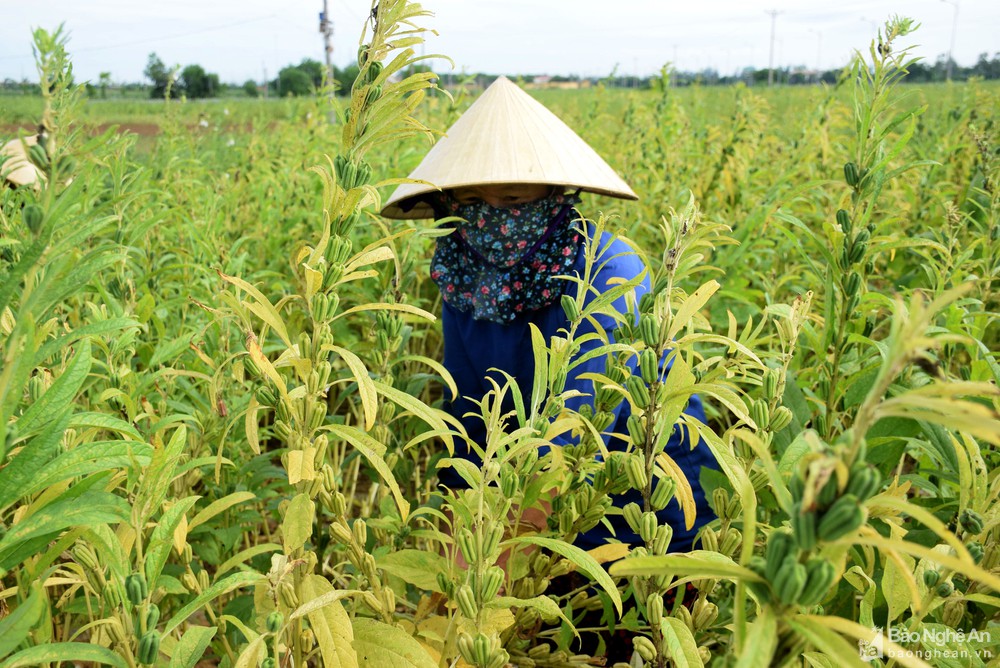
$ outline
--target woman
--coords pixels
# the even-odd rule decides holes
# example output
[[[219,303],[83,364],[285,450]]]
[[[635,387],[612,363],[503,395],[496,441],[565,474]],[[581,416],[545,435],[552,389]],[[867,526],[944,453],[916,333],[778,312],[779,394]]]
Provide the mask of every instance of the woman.
[[[562,121],[502,76],[461,116],[408,178],[421,181],[400,186],[388,200],[382,214],[394,218],[464,218],[453,233],[438,240],[430,275],[441,291],[443,302],[444,364],[457,384],[460,396],[446,405],[449,412],[462,421],[471,439],[485,446],[486,435],[483,420],[466,416],[493,387],[486,376],[504,382],[496,368],[515,378],[525,398],[530,396],[534,369],[530,325],[538,327],[546,341],[570,324],[559,299],[578,285],[559,276],[585,273],[584,235],[573,209],[582,191],[635,200],[636,194],[599,156]],[[687,474],[696,500],[697,520],[688,531],[676,501],[657,514],[674,528],[670,551],[688,551],[698,529],[713,518],[698,479],[702,467],[717,468],[713,456],[704,444],[693,449],[677,426],[666,450]],[[592,281],[598,291],[606,290],[619,279],[633,279],[646,273],[642,260],[623,242],[606,234],[598,246],[604,249],[595,267],[605,262]],[[572,368],[565,387],[583,394],[566,402],[574,411],[593,402],[594,384],[580,375],[605,372],[605,359],[602,355]],[[643,543],[618,514],[609,517],[615,534],[601,524],[578,537],[576,544],[586,550],[615,540],[630,544]],[[626,434],[630,403],[622,401],[614,411],[614,420],[605,433]],[[438,472],[441,483],[452,488],[466,485],[449,467]],[[609,316],[595,318],[610,341],[617,323]],[[693,396],[686,411],[703,422],[705,418],[699,398]],[[638,498],[635,492],[613,499],[618,507]],[[605,436],[609,449],[625,449],[625,442]],[[636,299],[651,288],[645,276],[636,290]],[[583,344],[580,356],[600,345],[596,339]],[[624,296],[612,304],[619,313],[627,312]],[[562,446],[573,441],[567,433],[551,441]],[[475,455],[460,450],[457,455],[476,461]],[[592,326],[586,323],[577,332],[578,339]]]

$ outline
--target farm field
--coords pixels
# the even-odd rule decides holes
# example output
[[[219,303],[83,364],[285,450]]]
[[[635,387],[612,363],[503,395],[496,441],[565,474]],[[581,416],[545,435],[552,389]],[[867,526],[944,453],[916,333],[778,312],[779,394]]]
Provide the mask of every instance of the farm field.
[[[427,24],[418,5],[382,1],[353,95],[331,104],[326,98],[195,102],[85,101],[65,77],[68,56],[57,34],[36,34],[44,98],[0,97],[0,140],[44,124],[50,137],[33,158],[48,178],[40,188],[0,189],[0,667],[59,665],[434,667],[551,667],[604,665],[594,626],[626,630],[640,666],[987,666],[1000,643],[1000,191],[1000,86],[989,82],[911,87],[897,82],[913,36],[902,19],[883,28],[890,48],[865,53],[839,86],[782,88],[603,88],[533,92],[606,158],[641,197],[637,203],[586,195],[579,211],[593,229],[621,234],[647,262],[653,287],[605,348],[607,372],[593,381],[596,405],[576,413],[565,408],[565,369],[580,345],[575,327],[609,308],[568,287],[563,301],[573,326],[563,339],[535,340],[531,397],[502,386],[482,403],[490,445],[480,469],[448,457],[462,428],[443,408],[454,384],[442,364],[441,299],[428,271],[437,231],[432,222],[381,219],[379,205],[474,98],[430,90],[429,73],[396,78],[415,58],[408,23]],[[692,392],[704,399],[708,423],[685,423],[720,463],[701,477],[715,514],[689,554],[669,551],[674,527],[657,524],[651,511],[669,503],[692,509],[691,487],[662,446]],[[644,542],[582,551],[573,540],[612,513],[622,513]],[[622,400],[645,412],[625,436],[629,450],[600,455],[609,411]],[[666,379],[638,365],[646,351],[674,351]],[[468,491],[440,490],[435,473],[451,465],[473,484]],[[555,498],[545,528],[520,522],[551,493]],[[630,488],[641,492],[644,506],[618,510],[608,497]],[[559,431],[574,430],[578,444],[539,451]],[[572,576],[577,586],[555,594],[553,580]],[[691,585],[693,603],[668,595]]]

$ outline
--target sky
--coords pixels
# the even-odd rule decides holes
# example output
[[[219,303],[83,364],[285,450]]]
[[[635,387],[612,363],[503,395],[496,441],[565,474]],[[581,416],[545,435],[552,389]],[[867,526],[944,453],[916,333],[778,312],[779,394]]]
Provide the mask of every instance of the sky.
[[[917,45],[913,53],[931,62],[949,50],[955,28],[954,60],[963,65],[972,65],[981,53],[1000,52],[1000,3],[995,0],[869,0],[865,2],[814,0],[541,0],[426,0],[422,5],[435,14],[422,23],[440,34],[427,38],[426,54],[442,53],[454,59],[456,73],[531,74],[606,76],[617,66],[619,74],[647,76],[669,61],[682,71],[699,71],[709,68],[728,75],[746,66],[766,68],[769,62],[772,16],[774,10],[774,66],[842,67],[855,49],[865,49],[880,25],[894,13],[909,16],[922,25],[905,43]],[[101,72],[110,72],[112,82],[142,81],[149,54],[154,51],[168,66],[198,63],[227,83],[274,78],[280,68],[308,57],[323,61],[323,43],[318,24],[324,0],[207,0],[161,0],[156,3],[116,0],[35,0],[5,4],[0,31],[0,79],[37,80],[30,37],[33,28],[53,29],[62,21],[70,35],[69,49],[77,80],[97,80]],[[326,0],[334,28],[334,65],[346,66],[355,58],[363,21],[371,6],[369,0]],[[439,60],[431,64],[437,72],[450,71],[450,66]]]

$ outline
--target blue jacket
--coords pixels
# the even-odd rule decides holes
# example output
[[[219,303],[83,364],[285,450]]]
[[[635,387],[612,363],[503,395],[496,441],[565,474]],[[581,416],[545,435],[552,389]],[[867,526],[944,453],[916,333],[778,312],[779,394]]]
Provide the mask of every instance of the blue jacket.
[[[526,401],[531,392],[534,368],[530,324],[535,324],[547,341],[562,328],[568,328],[569,322],[558,299],[547,307],[521,315],[508,325],[474,318],[443,303],[444,364],[458,385],[459,397],[444,407],[463,423],[471,439],[482,446],[486,441],[485,426],[480,418],[462,416],[478,409],[467,397],[480,399],[494,387],[484,378],[491,374],[502,386],[504,378],[490,368],[503,369],[515,379]],[[674,499],[657,516],[674,528],[669,551],[689,551],[694,537],[700,527],[715,518],[699,482],[701,467],[718,468],[713,455],[702,442],[692,450],[686,434],[676,425],[665,450],[683,470],[691,485],[697,509],[697,519],[691,530],[686,530],[678,502]],[[633,279],[645,270],[642,261],[623,241],[615,240],[596,263],[595,268],[609,258],[592,283],[599,290],[607,287],[607,280],[614,277]],[[611,539],[634,545],[644,544],[619,514],[607,517],[614,528],[614,536],[602,523],[579,537],[575,544],[586,550],[607,543]],[[605,356],[600,356],[574,368],[567,378],[566,389],[576,389],[588,396],[567,400],[567,408],[578,410],[584,403],[593,404],[591,381],[577,379],[582,373],[605,373]],[[622,401],[615,410],[615,419],[608,431],[627,434],[626,423],[631,411],[628,401]],[[439,471],[439,482],[451,488],[466,487],[466,483],[450,466]],[[632,490],[612,498],[614,505],[621,507],[631,501],[642,504],[640,492]],[[685,412],[704,422],[705,416],[700,398],[692,396]],[[481,464],[475,453],[470,453],[464,443],[456,439],[456,455]],[[584,248],[582,243],[573,270],[582,277],[585,265]],[[597,316],[611,341],[615,322],[606,316]],[[627,444],[616,437],[606,442],[609,450],[624,450]],[[648,276],[636,290],[637,297],[650,291]],[[596,339],[583,344],[581,354],[602,345]],[[574,442],[568,433],[552,440],[561,445]],[[620,313],[628,311],[623,297],[613,304]],[[580,336],[594,329],[585,323],[576,330]],[[602,249],[612,238],[606,232],[601,244]],[[576,284],[566,281],[567,290],[576,290]],[[514,410],[512,404],[504,410]]]

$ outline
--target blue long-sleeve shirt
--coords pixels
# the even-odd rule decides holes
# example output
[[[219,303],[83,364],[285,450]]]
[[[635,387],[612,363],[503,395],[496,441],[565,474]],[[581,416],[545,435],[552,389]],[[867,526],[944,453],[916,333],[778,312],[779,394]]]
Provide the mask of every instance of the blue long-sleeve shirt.
[[[458,398],[446,404],[446,409],[462,423],[473,441],[484,447],[487,438],[482,418],[464,415],[469,412],[480,413],[472,400],[479,400],[494,388],[485,377],[491,376],[502,385],[506,380],[493,369],[501,369],[515,379],[524,397],[530,397],[534,372],[530,324],[535,324],[547,342],[562,329],[568,329],[570,323],[557,299],[547,307],[520,315],[509,324],[474,319],[471,314],[443,304],[444,364],[454,378],[459,394]],[[697,510],[696,522],[690,530],[685,529],[683,514],[676,499],[658,513],[659,519],[674,528],[669,551],[689,551],[695,534],[707,522],[715,518],[699,482],[701,467],[719,468],[707,446],[700,444],[692,450],[685,432],[676,424],[665,450],[685,473],[691,485]],[[597,273],[592,285],[599,291],[609,289],[608,280],[614,278],[630,280],[642,274],[645,268],[640,258],[623,242],[605,233],[599,248],[611,243],[594,265]],[[593,406],[593,383],[579,378],[584,373],[605,373],[606,357],[602,355],[578,365],[569,372],[565,388],[578,390],[585,395],[567,400],[567,407],[577,411],[585,403]],[[578,537],[576,544],[584,550],[607,543],[610,537],[629,544],[643,544],[619,514],[607,517],[614,528],[614,535],[602,523]],[[614,411],[615,418],[608,432],[628,434],[626,423],[631,412],[629,401],[621,401]],[[466,487],[465,481],[450,467],[439,470],[439,482],[451,488]],[[620,508],[630,502],[642,503],[641,494],[634,489],[624,494],[612,496],[613,503]],[[685,412],[705,423],[701,399],[692,395]],[[599,315],[595,318],[611,342],[616,324],[608,315]],[[456,455],[480,464],[478,457],[456,438]],[[584,274],[585,255],[582,243],[575,264],[568,273]],[[580,356],[604,344],[593,337],[581,345]],[[627,444],[620,439],[606,437],[608,450],[624,450]],[[647,276],[636,289],[637,298],[651,289]],[[568,433],[552,439],[553,444],[564,445],[574,441]],[[594,330],[586,321],[577,329],[577,338]],[[620,313],[626,313],[625,297],[620,297],[613,306]],[[566,290],[576,290],[576,284],[567,280]],[[586,299],[588,303],[597,297],[591,292]],[[503,410],[513,410],[512,403]]]

